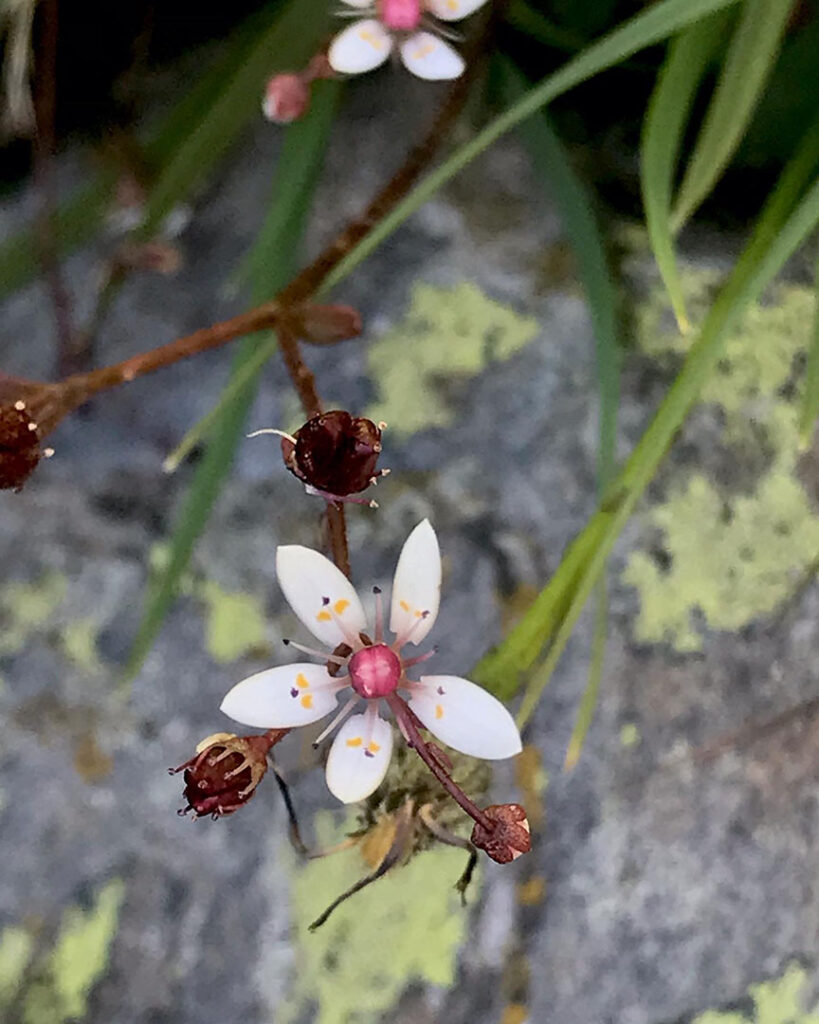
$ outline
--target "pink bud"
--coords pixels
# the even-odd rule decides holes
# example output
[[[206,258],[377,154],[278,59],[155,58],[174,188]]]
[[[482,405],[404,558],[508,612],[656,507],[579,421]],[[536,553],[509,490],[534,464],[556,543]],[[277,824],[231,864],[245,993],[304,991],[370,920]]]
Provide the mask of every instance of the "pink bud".
[[[264,114],[270,121],[280,124],[287,124],[303,116],[309,107],[310,99],[309,87],[300,75],[292,73],[284,73],[273,76],[268,82],[263,103]]]

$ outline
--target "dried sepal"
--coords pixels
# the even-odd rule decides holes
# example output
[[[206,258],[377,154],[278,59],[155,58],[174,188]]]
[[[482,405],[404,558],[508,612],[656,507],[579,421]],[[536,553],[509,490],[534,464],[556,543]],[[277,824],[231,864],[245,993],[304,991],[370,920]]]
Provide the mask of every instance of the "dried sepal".
[[[483,813],[495,827],[488,829],[478,822],[474,826],[471,837],[473,845],[485,851],[490,858],[498,863],[508,863],[531,850],[531,834],[527,816],[523,807],[515,803],[492,805],[484,809]]]

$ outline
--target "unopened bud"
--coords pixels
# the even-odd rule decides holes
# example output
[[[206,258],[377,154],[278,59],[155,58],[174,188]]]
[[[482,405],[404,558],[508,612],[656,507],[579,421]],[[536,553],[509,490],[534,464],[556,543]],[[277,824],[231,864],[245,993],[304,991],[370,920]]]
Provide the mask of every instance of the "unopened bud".
[[[310,102],[310,87],[304,76],[296,73],[282,73],[274,76],[268,81],[263,102],[263,111],[267,119],[278,124],[288,124],[303,116],[308,110]]]
[[[178,767],[169,770],[172,775],[184,770],[184,798],[187,804],[179,812],[182,816],[192,810],[195,818],[209,815],[214,819],[233,813],[252,798],[268,767],[267,755],[271,747],[287,734],[287,729],[273,729],[262,735],[241,737],[226,733],[217,733],[200,742],[193,757]]]
[[[343,497],[365,490],[378,474],[376,467],[381,450],[381,430],[367,418],[354,417],[344,410],[334,410],[312,418],[297,431],[292,440],[288,437],[282,437],[282,452],[286,467],[308,486],[325,495]]]
[[[303,340],[309,343],[319,345],[328,345],[357,337],[361,334],[362,322],[359,312],[353,307],[341,304],[327,305],[319,305],[311,304],[295,311],[292,315],[294,329]]]
[[[471,837],[473,845],[485,851],[490,858],[498,863],[508,863],[531,850],[531,839],[529,823],[524,808],[516,803],[492,805],[484,809],[483,814],[495,825],[491,830],[478,823],[474,826]]]

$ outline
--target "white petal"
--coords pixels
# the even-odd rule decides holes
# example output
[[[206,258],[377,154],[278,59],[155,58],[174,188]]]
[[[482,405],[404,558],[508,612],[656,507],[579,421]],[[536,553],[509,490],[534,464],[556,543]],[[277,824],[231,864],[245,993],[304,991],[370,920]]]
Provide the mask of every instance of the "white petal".
[[[362,9],[374,6],[374,0],[341,0],[349,6]]]
[[[429,32],[417,32],[400,45],[401,58],[406,68],[418,77],[428,80],[448,80],[460,77],[466,65],[459,53],[451,46]]]
[[[426,9],[437,18],[444,21],[456,21],[468,17],[487,2],[487,0],[424,0]]]
[[[245,725],[264,728],[285,728],[306,725],[322,718],[334,710],[337,704],[336,695],[346,684],[345,680],[332,679],[324,666],[310,663],[296,663],[259,672],[234,686],[224,698],[220,708],[226,715]]]
[[[521,752],[522,746],[519,731],[512,717],[504,705],[484,689],[465,679],[454,676],[427,676],[421,678],[422,688],[413,689],[409,706],[429,731],[446,744],[463,753],[488,760],[505,759]]]
[[[341,32],[333,39],[328,51],[328,59],[332,68],[339,73],[353,74],[369,71],[381,65],[387,60],[392,48],[392,37],[376,18],[371,18],[357,21]]]
[[[326,767],[326,781],[331,792],[344,803],[354,803],[366,798],[380,785],[389,767],[393,743],[393,734],[391,726],[377,715],[367,714],[357,714],[348,719],[339,731],[332,745]]]
[[[435,531],[426,518],[409,535],[400,554],[393,581],[391,601],[390,630],[398,636],[403,636],[428,611],[428,616],[415,626],[410,638],[411,642],[417,645],[427,636],[436,619],[440,601],[441,575],[441,560],[439,547]]]
[[[366,616],[359,598],[350,582],[333,563],[318,552],[305,547],[293,545],[278,547],[276,557],[277,576],[282,590],[293,611],[318,640],[332,648],[353,638],[366,627]]]

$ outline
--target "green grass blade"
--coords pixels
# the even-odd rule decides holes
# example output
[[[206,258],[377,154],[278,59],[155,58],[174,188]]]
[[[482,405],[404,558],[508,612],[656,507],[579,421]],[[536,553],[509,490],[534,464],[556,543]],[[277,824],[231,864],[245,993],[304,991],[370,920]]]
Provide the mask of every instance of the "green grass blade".
[[[608,264],[604,240],[594,210],[594,202],[585,185],[575,172],[568,155],[546,116],[542,114],[523,123],[521,131],[536,171],[549,183],[578,265],[578,272],[588,300],[594,329],[599,402],[598,482],[602,492],[612,477],[615,461],[617,421],[620,392],[620,365],[622,346],[618,325],[616,292]],[[577,758],[594,713],[602,672],[607,630],[607,602],[605,580],[600,582],[590,675],[573,738],[573,757]],[[508,102],[514,102],[525,90],[525,80],[508,61],[503,61],[501,81],[503,93]]]
[[[523,723],[529,718],[580,613],[606,563],[609,552],[709,376],[720,357],[724,337],[745,310],[819,222],[819,182],[815,182],[794,209],[794,204],[810,177],[803,164],[798,176],[793,163],[783,174],[735,268],[709,312],[672,387],[594,516],[573,542],[554,577],[502,644],[481,661],[474,676],[490,688],[501,685],[508,691],[511,678],[532,667],[545,643],[552,641],[546,661],[528,687],[519,718]]]
[[[132,678],[139,669],[153,642],[175,597],[181,576],[189,564],[195,543],[207,525],[215,502],[223,487],[241,437],[248,409],[255,394],[263,361],[258,360],[259,349],[271,349],[270,336],[263,334],[244,339],[234,362],[233,379],[242,378],[241,388],[232,388],[229,401],[221,403],[212,438],[199,465],[169,543],[169,558],[159,577],[149,588],[144,615],[126,667],[126,678]],[[274,179],[273,198],[253,252],[253,297],[256,302],[265,301],[284,285],[295,270],[296,256],[323,161],[340,87],[338,82],[316,86],[309,115],[288,128]],[[245,372],[249,364],[256,370],[251,376]]]
[[[807,448],[811,443],[819,411],[819,260],[817,260],[815,280],[816,304],[811,345],[808,354],[804,394],[800,420],[800,431],[802,447]]]
[[[727,12],[718,12],[681,33],[671,45],[646,113],[641,142],[641,184],[644,210],[650,242],[680,330],[687,334],[689,324],[677,264],[670,224],[674,176],[683,134],[698,87],[721,42],[727,23]]]
[[[775,63],[792,6],[791,0],[745,0],[712,100],[679,189],[672,219],[673,231],[678,232],[707,196],[723,172],[740,142]]]
[[[323,284],[322,292],[327,291],[347,276],[410,216],[452,178],[498,139],[541,108],[569,90],[642,49],[669,37],[687,26],[716,11],[732,6],[739,0],[660,0],[589,47],[530,90],[527,94],[492,121],[422,180],[336,267]]]
[[[592,723],[598,700],[605,660],[605,652],[608,635],[608,598],[605,578],[601,578],[597,586],[597,600],[592,645],[592,650],[588,682],[582,696],[564,761],[564,771],[571,771],[576,765],[580,757],[585,740]]]

